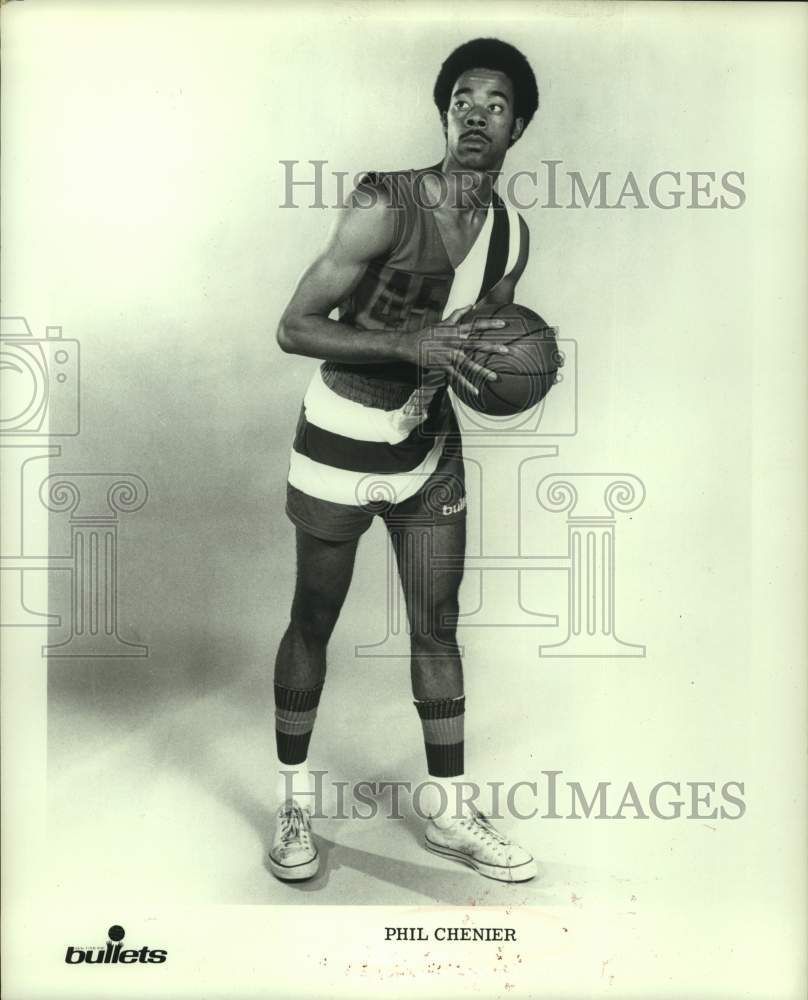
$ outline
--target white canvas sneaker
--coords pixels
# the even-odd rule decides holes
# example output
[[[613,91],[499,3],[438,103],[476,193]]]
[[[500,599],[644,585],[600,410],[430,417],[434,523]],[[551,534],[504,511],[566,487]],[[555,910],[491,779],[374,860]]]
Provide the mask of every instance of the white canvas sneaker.
[[[505,882],[520,882],[535,878],[538,870],[534,859],[525,849],[511,841],[494,827],[490,820],[471,804],[468,813],[444,826],[439,826],[432,820],[428,819],[425,835],[425,847],[431,852],[467,865],[486,877]]]
[[[306,879],[315,875],[319,868],[319,855],[311,834],[311,820],[309,810],[290,799],[283,804],[276,814],[276,828],[268,858],[271,871],[278,878],[285,881],[294,881]]]

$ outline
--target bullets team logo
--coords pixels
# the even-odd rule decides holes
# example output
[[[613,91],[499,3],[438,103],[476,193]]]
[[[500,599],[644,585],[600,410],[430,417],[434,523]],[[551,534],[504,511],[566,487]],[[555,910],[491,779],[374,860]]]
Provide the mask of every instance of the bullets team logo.
[[[163,964],[167,958],[167,951],[163,949],[151,949],[145,945],[139,948],[124,946],[125,929],[119,925],[112,925],[107,931],[108,939],[104,946],[81,947],[69,946],[66,951],[64,963],[73,965],[84,964]]]

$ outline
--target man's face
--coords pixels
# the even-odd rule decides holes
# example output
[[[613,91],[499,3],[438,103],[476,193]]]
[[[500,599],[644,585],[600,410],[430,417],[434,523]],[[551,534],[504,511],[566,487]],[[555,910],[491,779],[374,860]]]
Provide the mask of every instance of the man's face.
[[[481,68],[467,71],[458,78],[453,88],[445,123],[448,150],[455,163],[472,170],[498,170],[511,143],[520,136],[524,126],[521,118],[515,119],[513,108],[514,100],[513,87],[509,78],[502,72]]]

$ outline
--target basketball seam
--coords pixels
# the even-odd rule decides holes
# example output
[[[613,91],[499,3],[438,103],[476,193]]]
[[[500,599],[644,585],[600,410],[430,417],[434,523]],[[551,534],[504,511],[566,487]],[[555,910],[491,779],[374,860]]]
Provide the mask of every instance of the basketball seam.
[[[509,406],[513,406],[513,401],[504,397],[497,393],[493,387],[496,383],[489,383],[486,386],[487,390],[497,399],[501,402]],[[548,394],[546,392],[536,403],[530,404],[531,406],[536,405]],[[512,414],[508,415],[514,415],[520,412],[525,412],[518,410],[513,410]],[[536,375],[531,375],[528,377],[536,377]],[[542,375],[545,373],[536,373]]]
[[[518,377],[535,378],[557,373],[558,368],[554,368],[546,371],[530,372],[511,372],[509,371],[497,374],[503,374],[509,378]]]
[[[552,339],[556,342],[555,328],[545,325],[536,329],[526,330],[507,340],[497,338],[497,331],[484,331],[470,337],[464,346],[464,353],[469,359],[486,368],[493,357],[508,358],[493,349],[488,351],[480,350],[488,339],[504,346],[512,346],[530,337],[538,337],[543,340],[551,339],[543,335],[552,333]],[[551,378],[557,373],[558,367],[546,371],[532,372],[506,370],[498,373],[508,378],[520,377],[539,378]],[[489,392],[492,398],[511,409],[514,402],[496,391],[496,382],[483,379],[480,389]],[[502,303],[482,319],[495,319],[504,311],[511,307],[512,303]],[[508,414],[491,414],[495,416],[511,416],[517,414],[520,410],[513,410]],[[534,405],[538,405],[547,393],[545,392],[540,399]]]

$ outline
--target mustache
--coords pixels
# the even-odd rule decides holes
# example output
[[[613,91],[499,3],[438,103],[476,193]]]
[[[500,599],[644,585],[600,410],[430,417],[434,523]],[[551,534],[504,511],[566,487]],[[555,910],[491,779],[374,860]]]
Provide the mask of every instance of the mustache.
[[[476,130],[468,130],[460,135],[460,140],[464,139],[468,137],[476,137],[481,139],[488,143],[491,141],[483,132]]]

